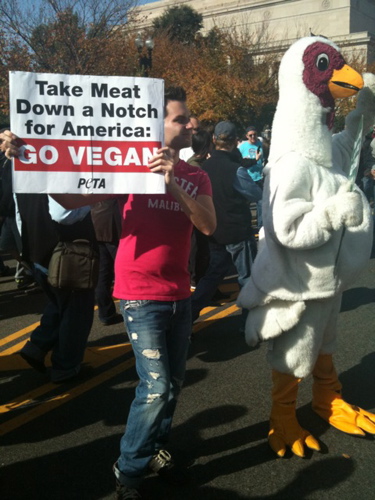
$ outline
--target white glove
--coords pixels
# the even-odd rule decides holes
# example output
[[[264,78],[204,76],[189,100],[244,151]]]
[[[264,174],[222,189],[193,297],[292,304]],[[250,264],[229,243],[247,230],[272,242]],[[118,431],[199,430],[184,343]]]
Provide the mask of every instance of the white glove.
[[[351,227],[357,227],[363,222],[363,207],[362,198],[359,192],[355,191],[348,191],[349,182],[341,187],[338,193],[327,200],[325,204],[325,212],[328,224],[330,225],[329,229],[337,230],[344,226]]]

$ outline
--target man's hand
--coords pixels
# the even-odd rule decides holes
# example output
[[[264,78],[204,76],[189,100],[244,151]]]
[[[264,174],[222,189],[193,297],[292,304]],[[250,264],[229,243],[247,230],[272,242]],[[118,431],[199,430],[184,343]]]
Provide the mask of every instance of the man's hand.
[[[165,183],[168,189],[175,183],[174,172],[174,163],[172,155],[170,149],[167,147],[163,147],[157,151],[156,155],[151,158],[149,162],[148,167],[152,172],[157,173],[164,173]]]
[[[2,133],[0,133],[0,137],[1,143],[0,147],[1,151],[5,152],[6,157],[10,159],[19,155],[18,138],[18,137],[8,130],[7,130]]]
[[[148,168],[155,173],[164,173],[165,183],[168,191],[180,205],[184,212],[194,225],[205,235],[211,235],[216,228],[216,216],[213,204],[212,197],[207,195],[198,195],[197,199],[193,199],[189,194],[185,192],[182,188],[176,181],[174,175],[174,166],[175,164],[172,152],[168,147],[163,147],[149,160]]]

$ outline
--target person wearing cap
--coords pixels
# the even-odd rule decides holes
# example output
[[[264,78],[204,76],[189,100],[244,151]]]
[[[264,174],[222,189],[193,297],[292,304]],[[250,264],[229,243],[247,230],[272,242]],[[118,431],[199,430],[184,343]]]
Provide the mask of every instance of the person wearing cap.
[[[238,272],[238,283],[242,288],[250,276],[252,257],[252,247],[253,239],[250,208],[248,203],[255,202],[261,199],[262,191],[251,178],[244,167],[240,166],[237,154],[237,132],[234,123],[223,121],[216,125],[213,136],[214,148],[209,159],[203,163],[202,168],[207,172],[212,184],[213,198],[217,219],[217,228],[209,240],[210,254],[209,266],[205,274],[200,280],[192,297],[192,314],[193,322],[197,319],[202,308],[207,305],[233,262]],[[244,312],[243,322],[247,319]]]
[[[263,186],[263,177],[264,155],[262,142],[258,137],[256,126],[249,126],[246,130],[246,135],[247,141],[243,141],[238,148],[244,161],[241,164],[247,168],[247,171],[251,178],[261,187]],[[257,204],[257,223],[258,231],[263,226],[262,218],[262,204],[261,200]]]

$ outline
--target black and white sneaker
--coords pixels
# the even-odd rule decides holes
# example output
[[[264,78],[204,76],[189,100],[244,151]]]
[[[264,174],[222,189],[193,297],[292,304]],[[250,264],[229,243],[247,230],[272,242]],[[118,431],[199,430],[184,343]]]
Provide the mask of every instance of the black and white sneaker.
[[[177,486],[186,484],[192,479],[187,469],[183,467],[176,464],[173,460],[170,454],[167,450],[159,450],[157,454],[154,455],[149,463],[149,468],[152,472],[156,473],[163,479],[167,482],[173,485]]]

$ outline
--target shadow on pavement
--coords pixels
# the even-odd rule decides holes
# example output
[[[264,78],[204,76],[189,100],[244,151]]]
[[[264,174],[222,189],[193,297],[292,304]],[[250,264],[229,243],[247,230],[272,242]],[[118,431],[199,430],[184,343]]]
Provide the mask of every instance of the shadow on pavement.
[[[312,495],[316,492],[321,492],[329,490],[341,482],[347,480],[349,476],[353,474],[355,467],[355,462],[351,459],[340,457],[324,459],[316,463],[309,465],[297,473],[296,478],[282,489],[271,495],[256,497],[250,496],[249,498],[253,500],[300,500],[309,498],[313,498]],[[318,495],[313,497],[318,498]]]
[[[343,386],[343,393],[344,399],[351,403],[359,406],[367,410],[375,408],[375,394],[374,390],[375,384],[375,353],[373,352],[363,357],[360,363],[352,367],[339,375],[340,380]]]
[[[361,306],[375,302],[375,289],[371,289],[366,287],[359,287],[357,288],[353,288],[348,290],[343,293],[341,308],[341,312],[350,311],[356,309]]]
[[[133,399],[137,379],[134,367],[99,385],[96,389],[96,396],[94,401],[90,390],[46,413],[39,415],[34,419],[15,430],[1,437],[2,447],[25,443],[41,443],[45,441],[56,439],[57,440],[78,430],[84,432],[85,427],[103,423],[110,428],[117,426],[124,428],[130,405]],[[79,386],[72,383],[56,387],[64,395],[69,393]],[[27,411],[31,409],[27,408],[13,411],[10,417],[15,418],[20,417],[23,411]],[[46,402],[41,404],[48,404],[48,398],[54,395],[49,393],[45,395]],[[24,376],[30,376],[25,369]],[[36,413],[39,407],[35,404]],[[95,439],[91,434],[90,439]]]
[[[206,320],[208,324],[207,328],[200,330],[194,335],[190,351],[190,356],[194,356],[205,362],[209,363],[224,362],[230,360],[247,353],[251,350],[245,341],[244,334],[239,332],[240,322],[240,318],[237,314],[236,316],[230,316],[220,319],[220,328],[215,328],[215,321]]]

